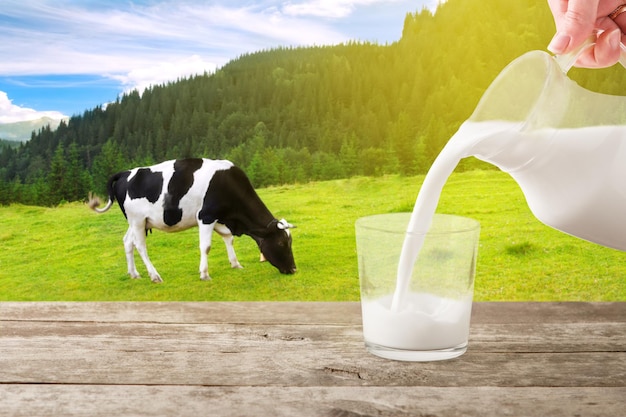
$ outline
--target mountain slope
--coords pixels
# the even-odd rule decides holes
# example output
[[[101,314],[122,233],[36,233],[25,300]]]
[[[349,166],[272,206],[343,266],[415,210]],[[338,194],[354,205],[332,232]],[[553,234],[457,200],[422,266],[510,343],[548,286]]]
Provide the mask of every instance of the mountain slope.
[[[38,119],[20,122],[0,124],[0,139],[23,142],[30,140],[33,132],[38,132],[41,128],[49,125],[51,130],[57,129],[61,121],[62,120],[43,117]]]

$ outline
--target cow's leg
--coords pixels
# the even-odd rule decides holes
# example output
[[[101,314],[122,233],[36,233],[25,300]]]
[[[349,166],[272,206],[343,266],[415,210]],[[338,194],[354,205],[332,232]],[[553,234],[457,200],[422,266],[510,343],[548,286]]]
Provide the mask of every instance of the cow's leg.
[[[217,223],[215,226],[215,230],[222,238],[225,244],[227,251],[229,260],[232,268],[238,268],[240,269],[244,267],[239,263],[233,245],[234,237],[229,229],[224,225]]]
[[[134,257],[134,236],[133,229],[130,225],[123,239],[126,256],[128,269],[128,273],[132,279],[136,279],[140,278],[140,274],[138,272],[136,268]]]
[[[146,242],[146,235],[145,222],[139,223],[141,224],[131,226],[132,230],[133,241],[135,246],[143,261],[147,269],[152,282],[159,283],[163,282],[163,281],[156,269],[151,262],[148,256]]]
[[[199,269],[200,273],[200,280],[210,280],[211,278],[208,272],[208,256],[211,246],[212,234],[216,223],[205,224],[201,221],[198,221],[199,232],[200,254],[200,265]]]

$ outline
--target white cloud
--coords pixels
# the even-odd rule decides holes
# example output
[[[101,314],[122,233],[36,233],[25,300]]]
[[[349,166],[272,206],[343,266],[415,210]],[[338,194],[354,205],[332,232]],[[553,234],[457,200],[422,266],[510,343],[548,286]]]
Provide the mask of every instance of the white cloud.
[[[203,3],[176,1],[161,1],[147,5],[135,4],[121,6],[114,4],[106,8],[95,8],[87,3],[70,1],[57,7],[48,1],[28,2],[9,1],[10,7],[3,7],[0,16],[5,17],[4,22],[0,18],[0,30],[3,39],[0,43],[0,75],[57,74],[127,74],[135,69],[153,66],[157,63],[181,61],[192,55],[201,55],[217,65],[222,65],[238,55],[275,46],[325,44],[338,43],[347,40],[347,36],[323,23],[283,13],[276,7],[263,2],[250,5]]]
[[[161,0],[146,2],[85,2],[77,0],[43,1],[4,0],[0,16],[0,31],[2,38],[0,45],[0,76],[52,74],[89,74],[129,76],[132,71],[156,66],[164,62],[181,62],[193,55],[201,56],[205,60],[219,66],[244,53],[280,46],[319,45],[337,44],[352,39],[349,17],[360,10],[373,6],[384,9],[414,7],[416,11],[422,6],[436,7],[437,0],[261,0],[253,2],[232,0],[192,1]]]
[[[417,10],[426,5],[436,5],[437,0],[152,0],[125,1],[41,0],[3,0],[0,9],[0,84],[3,78],[20,77],[63,76],[65,80],[74,75],[119,82],[121,91],[139,90],[195,74],[210,72],[243,54],[283,46],[332,45],[352,40],[389,41],[400,35],[404,12]],[[7,117],[9,107],[14,108],[10,113],[27,115],[32,109],[15,106],[5,96],[0,116]],[[80,112],[72,109],[66,112]]]
[[[38,119],[44,117],[49,117],[56,120],[62,119],[68,117],[57,111],[37,111],[33,109],[14,105],[5,92],[0,91],[0,123],[11,123]]]
[[[213,73],[217,67],[216,63],[204,61],[198,54],[175,62],[163,62],[152,66],[135,69],[123,75],[110,75],[109,77],[119,81],[124,88],[125,92],[131,91],[135,89],[141,93],[148,87],[162,84],[182,78],[205,73]]]
[[[354,9],[354,2],[350,1],[317,0],[316,0],[294,4],[288,3],[283,6],[282,10],[286,15],[295,16],[312,16],[334,18],[341,18],[350,15]]]
[[[282,10],[286,15],[295,16],[310,16],[332,18],[345,18],[354,12],[357,7],[362,6],[369,6],[375,4],[393,3],[401,0],[308,0],[295,3],[290,1],[283,5]]]
[[[439,5],[447,2],[447,0],[427,0],[425,6],[433,12],[437,11],[436,10]]]

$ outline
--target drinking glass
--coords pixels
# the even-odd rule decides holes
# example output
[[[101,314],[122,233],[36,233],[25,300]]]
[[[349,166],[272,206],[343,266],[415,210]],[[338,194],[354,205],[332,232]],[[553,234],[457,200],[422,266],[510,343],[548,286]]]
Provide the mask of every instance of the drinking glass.
[[[398,263],[411,213],[391,213],[359,218],[356,223],[356,236],[364,338],[367,351],[383,358],[406,361],[428,361],[448,359],[462,355],[467,350],[480,224],[475,220],[454,215],[435,214],[428,232],[417,238],[423,242],[417,259],[410,274],[410,281],[399,305],[392,308],[392,301],[397,284]]]

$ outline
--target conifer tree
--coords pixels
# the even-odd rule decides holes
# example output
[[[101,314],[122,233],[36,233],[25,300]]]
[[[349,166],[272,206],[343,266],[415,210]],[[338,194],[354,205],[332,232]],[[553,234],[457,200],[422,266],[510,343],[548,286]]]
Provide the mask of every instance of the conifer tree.
[[[65,159],[63,143],[59,143],[56,149],[51,162],[50,171],[48,175],[48,184],[50,192],[48,202],[50,204],[57,205],[67,198],[67,186],[66,182],[67,166]]]

